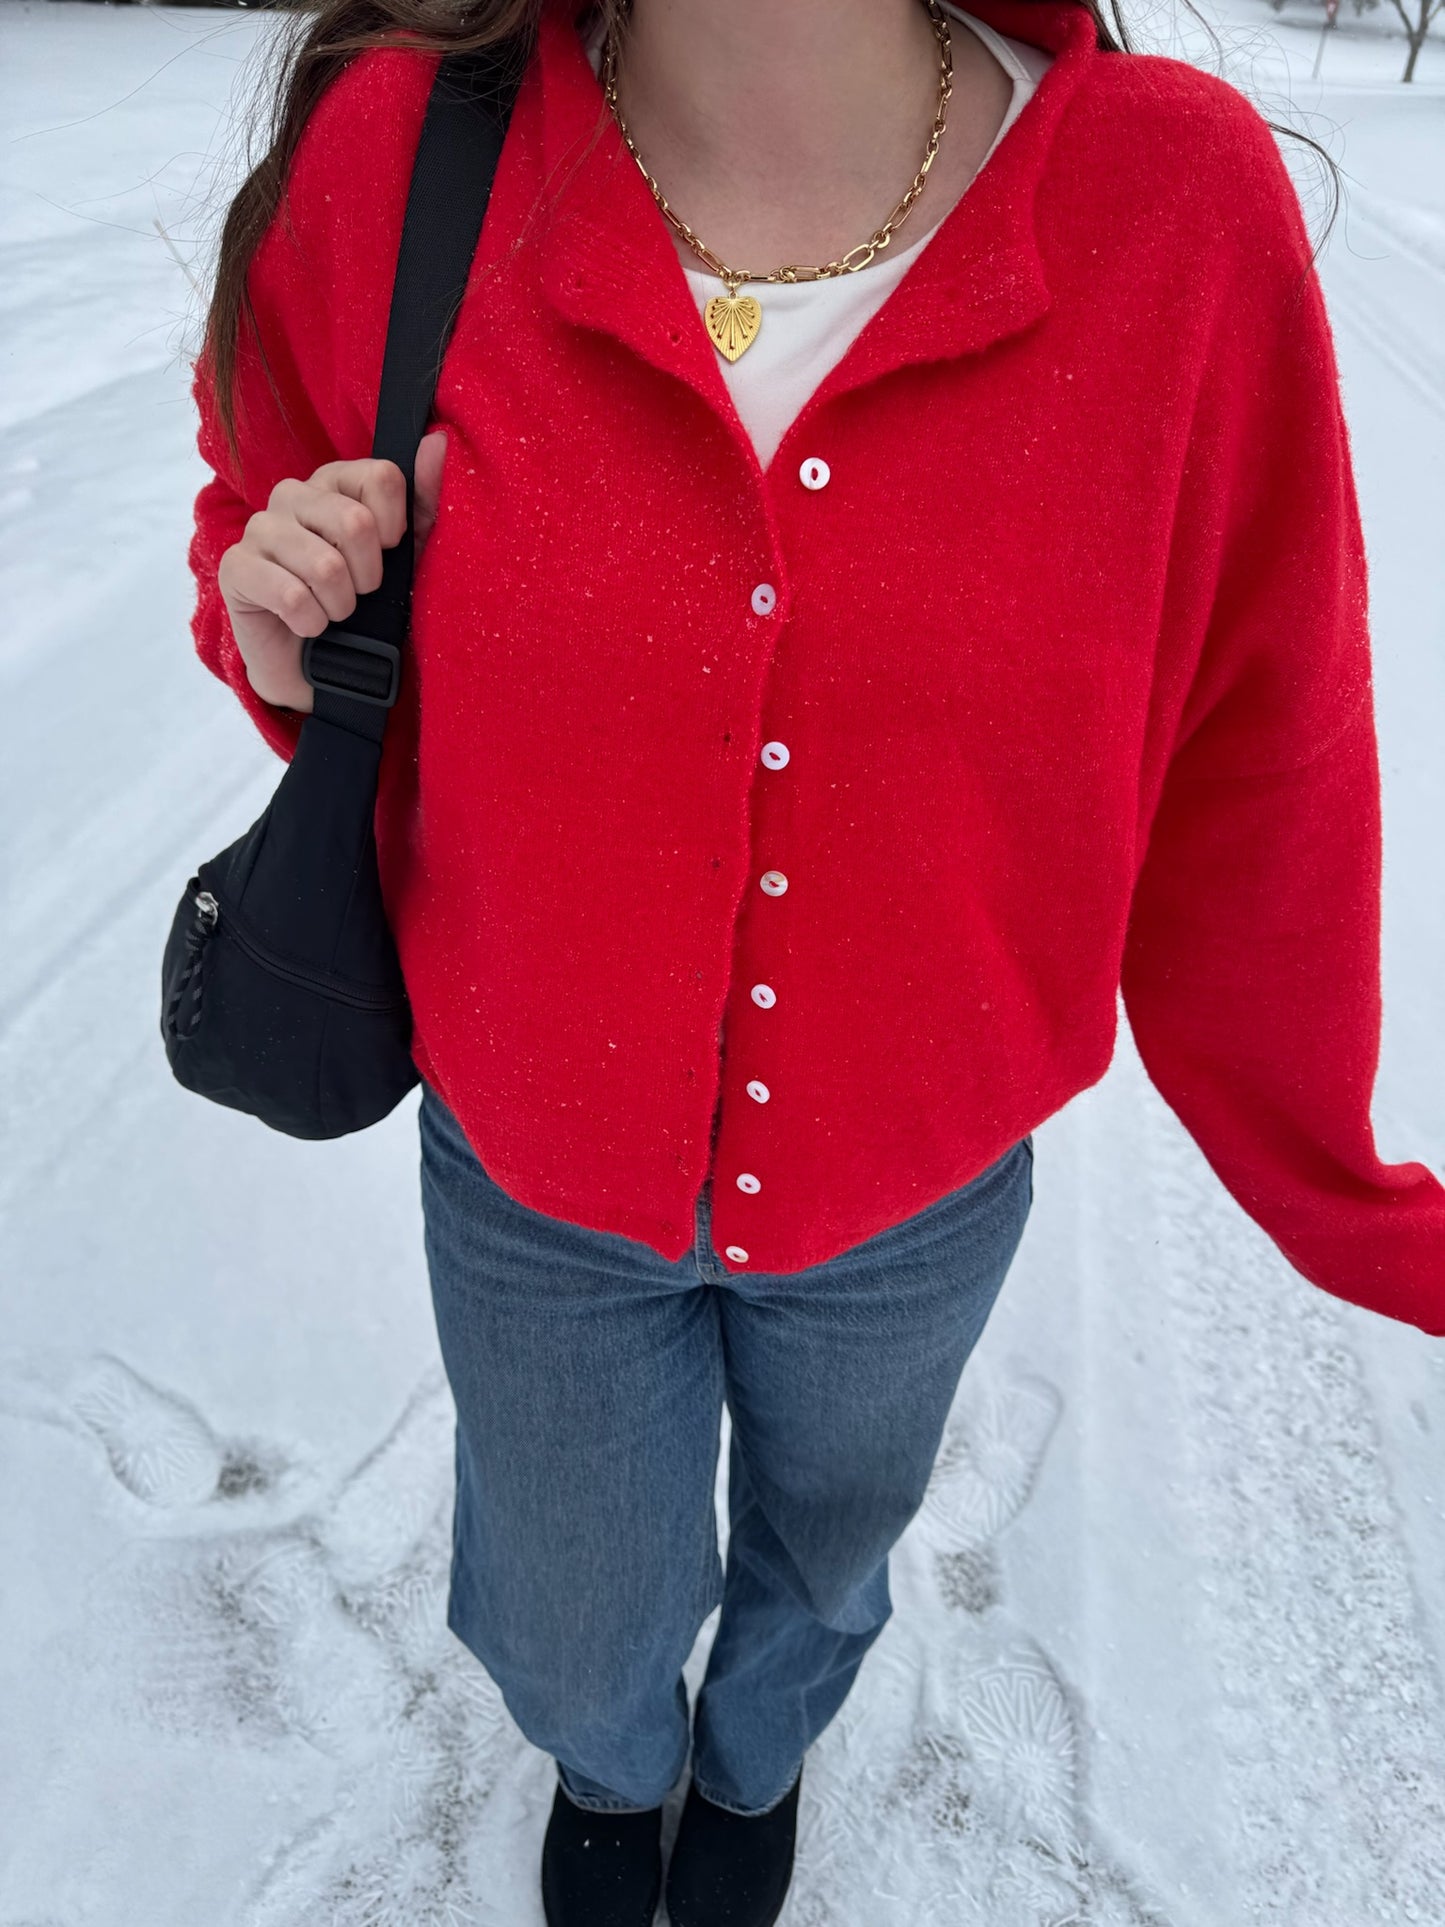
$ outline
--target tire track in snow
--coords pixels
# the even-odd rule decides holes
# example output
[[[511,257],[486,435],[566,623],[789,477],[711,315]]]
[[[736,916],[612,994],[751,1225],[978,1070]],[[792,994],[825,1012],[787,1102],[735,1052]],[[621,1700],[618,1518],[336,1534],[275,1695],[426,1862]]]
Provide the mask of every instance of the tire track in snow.
[[[1349,327],[1373,356],[1400,379],[1423,403],[1445,415],[1445,386],[1428,351],[1391,332],[1384,300],[1338,274],[1332,277],[1328,300],[1329,311]]]
[[[1187,1397],[1178,1417],[1197,1471],[1191,1489],[1198,1518],[1204,1607],[1220,1689],[1219,1739],[1230,1770],[1237,1825],[1238,1921],[1292,1927],[1439,1927],[1445,1878],[1445,1696],[1422,1625],[1402,1525],[1394,1505],[1368,1386],[1335,1301],[1298,1278],[1252,1224],[1223,1196],[1206,1163],[1141,1075],[1140,1098],[1149,1120],[1145,1141],[1161,1235],[1161,1286]]]
[[[1363,230],[1376,252],[1363,258],[1345,242],[1328,253],[1325,277],[1328,309],[1351,329],[1370,353],[1434,411],[1445,415],[1445,372],[1441,360],[1438,333],[1422,334],[1411,327],[1411,315],[1445,314],[1445,237],[1423,213],[1363,194],[1349,208],[1348,225]],[[1395,286],[1401,276],[1426,286],[1424,301],[1402,301]]]

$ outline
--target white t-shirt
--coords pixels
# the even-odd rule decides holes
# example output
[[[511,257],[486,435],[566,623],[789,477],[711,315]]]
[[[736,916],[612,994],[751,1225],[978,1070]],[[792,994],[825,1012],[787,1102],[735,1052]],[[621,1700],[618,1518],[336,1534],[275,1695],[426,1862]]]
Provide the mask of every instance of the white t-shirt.
[[[735,363],[718,357],[732,398],[764,469],[796,415],[939,230],[939,222],[917,240],[895,251],[891,246],[865,268],[827,280],[792,283],[748,282],[745,289],[761,303],[764,319],[757,338]],[[1001,125],[984,158],[986,163],[1028,102],[1053,56],[1044,50],[1001,34],[945,0],[948,15],[974,33],[993,54],[1013,82],[1012,96]],[[683,267],[700,315],[709,299],[723,291],[723,283],[700,263]],[[589,40],[588,53],[595,71],[600,68],[602,33],[600,21]]]

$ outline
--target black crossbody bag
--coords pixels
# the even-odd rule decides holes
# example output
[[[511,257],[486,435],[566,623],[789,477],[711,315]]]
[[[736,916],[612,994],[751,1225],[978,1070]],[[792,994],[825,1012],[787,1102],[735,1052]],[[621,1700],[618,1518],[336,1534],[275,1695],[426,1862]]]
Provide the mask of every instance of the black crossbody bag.
[[[161,1029],[171,1069],[185,1088],[299,1138],[325,1140],[365,1128],[385,1117],[419,1080],[411,1055],[412,1018],[395,945],[384,914],[373,825],[383,734],[397,696],[409,623],[413,570],[414,460],[478,240],[522,65],[517,46],[442,60],[432,89],[412,171],[390,311],[372,454],[397,463],[407,482],[407,533],[384,556],[382,584],[359,599],[352,616],[305,643],[302,666],[316,703],[268,808],[244,836],[199,868],[180,902],[163,955]]]

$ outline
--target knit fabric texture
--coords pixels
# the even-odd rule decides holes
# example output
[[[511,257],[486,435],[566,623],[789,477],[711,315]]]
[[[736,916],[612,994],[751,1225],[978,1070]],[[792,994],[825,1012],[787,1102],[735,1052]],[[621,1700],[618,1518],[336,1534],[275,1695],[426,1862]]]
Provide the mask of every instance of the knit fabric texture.
[[[1308,1280],[1344,1299],[1445,1334],[1445,1191],[1421,1163],[1382,1164],[1369,1117],[1380,1039],[1381,814],[1362,540],[1330,332],[1299,202],[1265,122],[1237,90],[1174,59],[1098,52],[1090,15],[1067,0],[977,0],[980,18],[1057,56],[1006,141],[795,420],[765,471],[741,426],[664,221],[607,113],[568,3],[550,0],[517,105],[434,412],[450,434],[438,520],[416,576],[412,651],[386,740],[376,824],[384,890],[415,1012],[417,1066],[455,1112],[488,1173],[524,1206],[682,1256],[710,1172],[716,1252],[733,1271],[794,1273],[830,1259],[960,1187],[1107,1069],[1120,989],[1147,1072],[1231,1194]],[[253,264],[239,383],[241,461],[226,454],[207,355],[195,367],[201,451],[214,473],[196,504],[197,648],[285,757],[300,723],[250,690],[216,581],[219,559],[279,479],[369,452],[396,247],[435,57],[399,46],[358,56],[313,111],[279,213]]]

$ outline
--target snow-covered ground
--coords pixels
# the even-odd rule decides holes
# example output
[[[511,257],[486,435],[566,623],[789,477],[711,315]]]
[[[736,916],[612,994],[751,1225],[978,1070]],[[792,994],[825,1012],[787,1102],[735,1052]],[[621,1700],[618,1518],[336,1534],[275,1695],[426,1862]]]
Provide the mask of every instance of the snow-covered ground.
[[[277,773],[233,701],[190,657],[184,542],[197,473],[181,356],[193,303],[184,277],[223,153],[227,93],[268,22],[241,14],[0,3],[0,715],[3,1332],[0,1361],[0,1927],[536,1927],[535,1860],[551,1769],[512,1729],[486,1679],[443,1630],[450,1425],[421,1257],[412,1106],[355,1141],[302,1146],[185,1096],[169,1079],[156,1030],[159,945],[189,865],[257,814]],[[1445,1924],[1445,1344],[1331,1301],[1294,1276],[1228,1200],[1146,1083],[1126,1039],[1110,1076],[1038,1133],[1038,1202],[1019,1260],[965,1381],[929,1503],[895,1558],[897,1613],[811,1766],[790,1927],[1360,1927]],[[1348,14],[1311,79],[1317,34],[1306,13],[1229,0],[1227,71],[1324,138],[1348,168],[1349,200],[1325,259],[1372,559],[1386,814],[1386,1027],[1376,1120],[1384,1153],[1445,1169],[1445,760],[1445,47],[1429,46],[1413,89],[1396,86],[1404,44]]]

